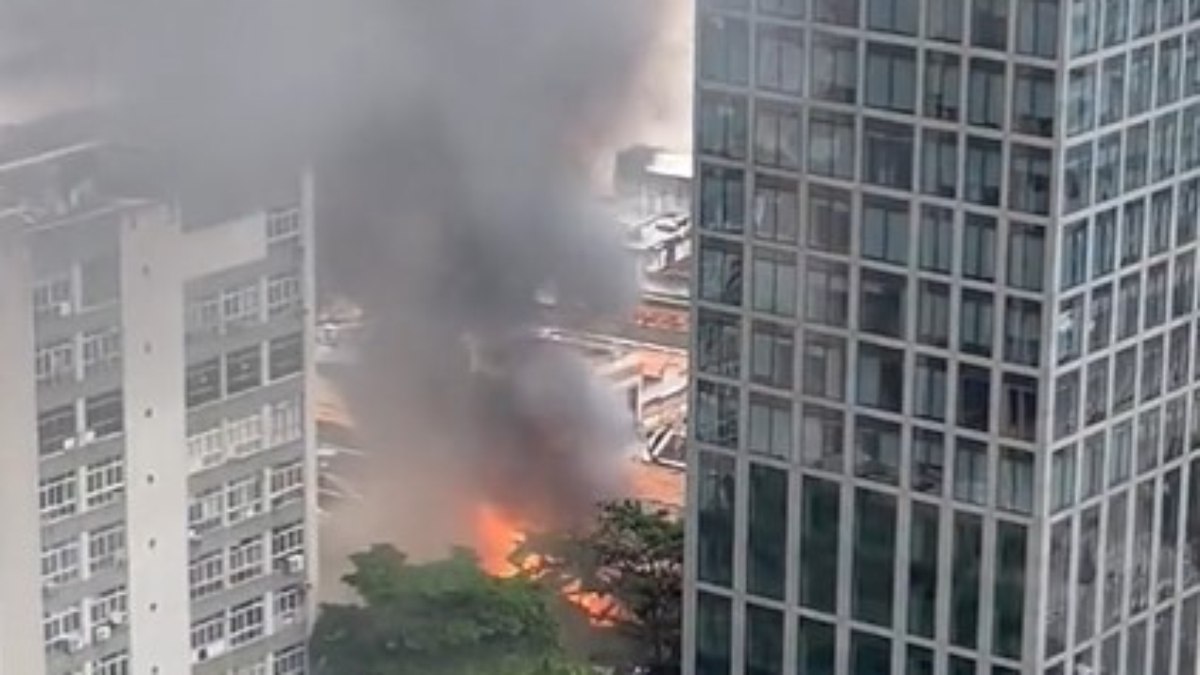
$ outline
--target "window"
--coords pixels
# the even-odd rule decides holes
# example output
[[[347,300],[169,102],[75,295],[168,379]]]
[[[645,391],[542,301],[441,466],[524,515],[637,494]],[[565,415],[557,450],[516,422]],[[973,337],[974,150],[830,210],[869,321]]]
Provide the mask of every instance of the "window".
[[[285,273],[269,277],[267,281],[267,294],[268,316],[273,319],[285,315],[290,311],[301,308],[302,296],[302,288],[299,276],[293,273]]]
[[[99,438],[115,435],[123,431],[123,419],[124,413],[122,391],[116,390],[93,396],[86,399],[84,404],[86,429]]]
[[[262,538],[256,535],[231,545],[228,550],[228,563],[229,585],[233,586],[251,580],[264,574],[265,551]]]
[[[80,566],[80,547],[78,538],[73,538],[65,541],[43,546],[41,553],[41,579],[43,586],[48,587],[59,586],[79,579],[81,575]]]
[[[961,69],[959,56],[947,53],[927,51],[925,59],[924,116],[929,118],[957,121],[961,110]]]
[[[963,9],[965,5],[961,0],[929,0],[925,3],[926,13],[926,36],[932,39],[947,42],[960,42],[963,36]]]
[[[1184,80],[1183,87],[1184,95],[1189,97],[1200,92],[1200,32],[1193,31],[1188,34],[1185,50],[1183,68],[1183,76]],[[1193,4],[1193,12],[1200,11],[1200,5]]]
[[[279,570],[286,569],[287,562],[291,557],[304,554],[304,526],[302,522],[295,523],[275,528],[271,534],[271,550],[272,566]]]
[[[800,558],[799,600],[803,607],[832,613],[836,609],[837,585],[839,575],[838,546],[840,527],[840,491],[837,483],[804,475],[800,498],[801,525],[800,536],[800,549],[810,553]]]
[[[32,293],[32,302],[35,316],[39,318],[62,317],[70,315],[74,309],[74,288],[70,273],[63,273],[62,275],[36,281]]]
[[[867,24],[869,29],[911,35],[915,35],[917,31],[917,23],[919,16],[918,8],[919,4],[916,0],[870,0],[867,9]]]
[[[999,206],[1001,193],[1000,188],[1002,165],[1001,142],[989,139],[970,137],[967,142],[965,181],[964,187],[966,199],[970,202],[985,206]]]
[[[799,208],[796,184],[794,180],[786,180],[775,177],[758,174],[755,178],[753,227],[755,237],[764,240],[788,243],[794,243],[797,239]]]
[[[89,377],[113,367],[121,361],[121,336],[120,329],[115,327],[108,327],[85,332],[82,336],[81,349],[85,377]]]
[[[301,212],[298,207],[287,207],[267,211],[267,219],[266,226],[268,243],[276,243],[294,237],[299,237],[302,223]]]
[[[915,108],[916,90],[916,51],[911,48],[879,43],[868,43],[866,53],[866,106],[902,112],[913,112]]]
[[[210,656],[215,656],[219,651],[214,649],[210,652],[210,648],[224,642],[225,628],[225,618],[224,611],[222,611],[193,623],[191,627],[191,647],[196,655],[193,660],[205,661]]]
[[[1089,141],[1066,150],[1063,196],[1063,213],[1072,213],[1088,206],[1091,202],[1092,160],[1092,148]]]
[[[257,598],[229,609],[229,643],[231,647],[235,648],[248,643],[262,636],[265,632],[263,599]]]
[[[700,217],[699,224],[702,230],[733,233],[741,233],[744,229],[746,190],[744,174],[737,170],[703,165],[700,170]]]
[[[801,113],[799,108],[763,102],[756,107],[755,117],[754,142],[755,162],[760,165],[779,168],[796,169],[801,165],[801,143],[803,135],[803,129]]]
[[[1082,343],[1084,322],[1083,307],[1083,296],[1079,295],[1063,301],[1060,305],[1056,326],[1055,326],[1058,338],[1058,363],[1063,364],[1078,358],[1082,352]]]
[[[965,353],[983,356],[990,356],[992,352],[994,328],[994,304],[992,295],[986,292],[963,288],[960,298],[960,349]]]
[[[938,576],[939,515],[937,507],[915,501],[912,507],[912,517],[909,535],[910,539],[908,570],[908,630],[912,634],[932,639],[935,635]],[[932,675],[932,654],[930,656],[928,675]],[[911,667],[906,675],[914,675]]]
[[[97,307],[117,301],[120,294],[120,267],[116,253],[109,253],[96,256],[82,262],[80,266],[80,308],[86,308]]]
[[[952,265],[954,234],[953,212],[951,210],[924,204],[921,208],[920,239],[920,268],[926,271],[949,273]]]
[[[808,245],[812,248],[833,253],[848,253],[851,229],[851,206],[850,195],[848,191],[816,184],[810,182],[808,194]]]
[[[125,529],[123,525],[119,524],[102,527],[87,534],[88,550],[89,573],[94,574],[101,570],[116,567],[123,564],[126,547]]]
[[[1017,0],[1016,53],[1051,59],[1056,58],[1059,17],[1059,0]]]
[[[1038,382],[1035,378],[1006,373],[1002,381],[1002,413],[1001,434],[1008,437],[1032,442],[1037,439],[1038,407]]]
[[[305,644],[297,644],[274,652],[272,658],[273,666],[272,675],[304,675],[307,661],[306,656]]]
[[[1014,222],[1009,223],[1009,236],[1007,278],[1010,287],[1033,291],[1042,291],[1045,259],[1044,248],[1044,228],[1036,225]]]
[[[302,459],[291,462],[277,465],[270,469],[270,496],[272,509],[278,509],[288,503],[302,499],[304,490],[304,467]]]
[[[273,402],[270,408],[270,419],[269,444],[273,447],[298,440],[303,437],[304,409],[302,398],[297,396]]]
[[[891,650],[891,642],[886,638],[854,630],[851,634],[850,657],[850,675],[871,675],[890,672]]]
[[[1150,131],[1148,121],[1128,128],[1126,135],[1125,176],[1125,191],[1128,192],[1141,187],[1146,184],[1148,174]]]
[[[700,28],[701,32],[699,62],[700,78],[725,84],[742,85],[748,83],[750,45],[747,21],[718,15],[707,14],[702,19]]]
[[[35,376],[38,383],[44,385],[50,385],[74,380],[76,376],[75,357],[75,342],[69,338],[44,345],[38,347],[35,354]]]
[[[1021,133],[1049,138],[1053,133],[1056,95],[1054,71],[1037,67],[1018,65],[1015,69],[1015,85],[1013,95],[1013,125],[1015,130]]]
[[[780,316],[791,316],[795,315],[797,274],[794,254],[768,249],[755,249],[753,263],[753,278],[752,305],[755,310]]]
[[[715,675],[729,672],[731,665],[731,606],[730,599],[700,590],[697,594],[696,622],[698,639],[694,656],[695,670],[698,675]]]
[[[801,448],[803,465],[834,472],[843,471],[844,424],[842,412],[811,404],[806,404],[803,409]]]
[[[857,26],[859,14],[859,0],[813,0],[813,17],[817,22],[847,26]]]
[[[260,451],[263,447],[263,439],[264,435],[262,414],[258,411],[246,416],[228,420],[225,426],[226,438],[225,446],[233,457],[245,457]]]
[[[825,335],[810,331],[806,334],[803,358],[803,390],[805,394],[839,401],[844,399],[846,351],[845,339]]]
[[[996,544],[996,561],[994,585],[995,605],[993,609],[993,652],[1015,660],[1021,658],[1024,633],[1024,600],[1026,592],[1025,570],[1027,553],[1026,527],[1000,520],[997,525]]]
[[[902,338],[906,332],[905,324],[907,315],[906,289],[907,277],[869,269],[863,269],[861,273],[861,287],[859,326],[862,331],[874,334]]]
[[[809,171],[817,175],[851,180],[854,176],[855,144],[856,135],[854,118],[849,115],[818,110],[813,110],[810,114],[809,141]]]
[[[995,129],[1003,128],[1007,90],[1005,79],[1005,63],[987,59],[971,58],[969,69],[968,110],[968,124]],[[975,0],[978,2],[987,0]]]
[[[96,660],[91,663],[91,671],[92,675],[129,675],[131,671],[129,663],[129,656],[127,652],[123,651],[107,655]]]
[[[125,486],[124,463],[122,457],[118,457],[89,465],[86,470],[85,481],[85,500],[87,509],[99,508],[115,501],[123,495]]]
[[[733,566],[733,501],[736,496],[736,483],[734,479],[734,460],[729,456],[701,452],[697,467],[700,479],[697,522],[698,528],[696,561],[698,578],[715,584],[728,585],[732,584]]]
[[[921,189],[924,193],[953,199],[957,192],[958,158],[958,136],[953,132],[926,129],[922,131],[921,178]]]
[[[263,508],[263,481],[261,475],[255,474],[230,482],[226,489],[226,521],[231,525],[262,513]]]
[[[219,359],[213,358],[187,367],[186,378],[186,403],[189,408],[199,406],[219,399],[221,395],[221,369]]]
[[[187,440],[190,471],[195,472],[217,466],[225,460],[225,431],[219,422],[213,426],[190,435]]]
[[[1085,411],[1085,424],[1093,424],[1100,421],[1108,414],[1108,385],[1109,363],[1106,357],[1087,364]]]
[[[914,491],[936,495],[941,495],[943,488],[943,477],[945,473],[945,442],[943,434],[923,428],[914,428],[912,434],[911,458],[912,462],[910,479]]]
[[[1200,104],[1192,104],[1183,109],[1182,122],[1180,133],[1181,138],[1180,161],[1182,166],[1186,171],[1200,166]]]
[[[858,489],[855,493],[855,513],[852,596],[852,614],[855,619],[888,627],[892,622],[896,527],[896,503],[894,497],[866,489]],[[886,668],[879,671],[857,669],[861,674],[887,672],[888,658],[882,658],[881,664]]]
[[[697,364],[701,372],[735,378],[739,376],[741,353],[741,327],[739,319],[734,315],[720,313],[705,309],[699,309],[697,313]]]
[[[1118,209],[1112,208],[1096,215],[1093,239],[1092,273],[1093,279],[1106,275],[1114,269],[1117,248],[1116,241],[1117,235],[1116,224]]]
[[[1041,306],[1039,302],[1010,297],[1006,301],[1004,332],[1004,359],[1010,363],[1036,367],[1040,364]]]
[[[1143,343],[1141,371],[1141,401],[1153,400],[1160,395],[1162,390],[1164,357],[1162,335],[1158,335]]]
[[[1067,122],[1066,126],[1068,135],[1075,135],[1088,131],[1093,127],[1095,112],[1095,66],[1089,66],[1073,68],[1069,73],[1068,88]]]
[[[857,416],[855,422],[855,474],[860,477],[887,484],[895,485],[899,483],[900,466],[901,430],[898,424],[864,416]]]
[[[918,294],[917,321],[917,340],[923,344],[940,347],[947,347],[949,338],[950,292],[948,285],[927,281],[921,281]]]
[[[1179,189],[1179,207],[1177,213],[1176,238],[1176,245],[1180,246],[1190,243],[1196,239],[1197,222],[1200,218],[1200,179],[1193,178],[1181,183]]]
[[[112,622],[113,615],[124,615],[128,610],[128,593],[123,585],[106,591],[98,595],[90,601],[90,623],[94,626],[106,624]]]
[[[1008,35],[1008,0],[971,0],[972,44],[975,46],[1003,50],[1007,49]]]
[[[82,635],[82,612],[77,604],[52,615],[45,616],[43,620],[43,631],[44,641],[47,648],[61,647],[69,636]]]
[[[188,524],[193,533],[198,535],[221,526],[223,522],[224,512],[224,490],[220,487],[215,487],[204,491],[190,498],[188,510]]]
[[[736,447],[738,442],[739,408],[739,399],[737,387],[700,380],[697,384],[697,409],[696,436],[699,441],[729,447]]]
[[[241,327],[258,323],[261,319],[260,304],[260,290],[258,281],[246,285],[223,291],[221,299],[223,324],[226,328]]]
[[[756,85],[761,88],[799,96],[802,91],[805,59],[803,35],[802,31],[787,27],[758,24],[756,69],[757,73]],[[723,23],[728,23],[732,20],[719,18]],[[738,45],[738,47],[748,49],[748,45]]]
[[[814,258],[807,260],[805,276],[806,305],[805,310],[806,319],[827,325],[840,327],[845,326],[848,312],[848,271],[846,265]]]
[[[736,306],[741,305],[742,295],[743,254],[741,244],[711,237],[701,237],[699,244],[700,253],[699,260],[700,269],[699,296],[703,300]]]
[[[78,484],[75,472],[70,472],[42,480],[39,487],[39,505],[42,523],[51,523],[73,515],[78,512]]]
[[[788,475],[786,471],[751,462],[749,470],[748,484],[747,547],[746,576],[747,590],[752,594],[782,600],[785,590],[787,545]]]
[[[843,103],[854,103],[857,97],[858,63],[857,42],[851,38],[846,38],[818,32],[813,36],[813,50],[810,77],[812,88],[810,94],[817,99]],[[844,3],[844,0],[832,0],[836,3]]]
[[[1087,277],[1087,240],[1088,230],[1086,221],[1079,221],[1067,225],[1063,237],[1063,259],[1061,269],[1060,290],[1068,290],[1082,283]]]
[[[269,344],[269,378],[273,381],[299,373],[303,370],[304,360],[303,338],[301,332],[287,336],[272,339]]]
[[[1050,214],[1050,169],[1051,163],[1050,150],[1014,144],[1011,155],[1009,195],[1009,205],[1012,210],[1044,215]]]
[[[1017,513],[1028,514],[1032,513],[1033,503],[1033,457],[1031,453],[1013,448],[1002,448],[1000,453],[997,482],[997,504],[999,508]]]
[[[1162,41],[1158,45],[1158,74],[1156,92],[1156,105],[1160,107],[1170,104],[1179,98],[1181,91],[1182,53],[1182,45],[1181,38],[1177,36]]]
[[[1176,171],[1176,151],[1178,140],[1178,131],[1177,118],[1175,112],[1168,112],[1156,118],[1153,125],[1153,180],[1158,181],[1163,180],[1174,175]]]
[[[958,410],[957,419],[959,426],[980,431],[988,431],[989,427],[990,395],[990,374],[988,370],[978,367],[959,364],[958,395]]]
[[[1124,117],[1125,103],[1125,57],[1123,53],[1122,55],[1104,60],[1100,81],[1099,106],[1099,124],[1104,125],[1111,124],[1120,120]]]
[[[957,511],[954,516],[951,568],[950,631],[951,644],[972,649],[977,644],[980,604],[980,588],[982,545],[982,520],[979,516]],[[961,671],[953,675],[961,675]]]
[[[788,399],[780,398],[757,392],[751,392],[749,403],[749,430],[748,449],[753,453],[786,459],[790,459],[792,446],[792,406]]]
[[[979,442],[960,438],[956,442],[954,468],[954,499],[976,504],[986,504],[988,483],[987,474],[987,446]]]
[[[1054,420],[1054,440],[1065,438],[1079,430],[1079,405],[1081,401],[1080,391],[1081,389],[1079,371],[1073,371],[1059,377],[1055,383]]]
[[[904,190],[911,190],[913,175],[913,129],[907,125],[869,119],[864,123],[863,171],[864,179],[867,183]]]
[[[1117,356],[1115,363],[1115,373],[1113,387],[1113,406],[1114,412],[1122,412],[1132,406],[1136,384],[1137,361],[1136,354],[1136,347],[1130,347],[1120,352]]]
[[[992,217],[968,213],[963,231],[962,252],[962,274],[969,278],[987,281],[995,280],[996,250],[996,221]]]
[[[278,624],[283,625],[294,623],[304,608],[304,589],[300,586],[294,585],[279,590],[274,593],[273,603],[274,615]]]
[[[747,103],[744,98],[710,92],[701,92],[698,106],[699,124],[699,148],[702,153],[741,160],[747,157],[748,123]]]
[[[1121,172],[1121,135],[1118,130],[1102,137],[1097,143],[1096,172],[1096,202],[1101,203],[1119,195]]]
[[[1075,501],[1075,450],[1073,445],[1057,450],[1052,456],[1050,483],[1050,496],[1051,508],[1055,511],[1068,507]]]
[[[1150,268],[1146,278],[1146,295],[1144,299],[1143,328],[1147,330],[1159,326],[1165,320],[1167,312],[1167,286],[1168,280],[1167,263],[1163,262]]]
[[[751,380],[757,383],[784,389],[791,389],[793,381],[794,353],[794,340],[792,328],[764,321],[754,321],[752,325],[751,338]]]
[[[1151,94],[1155,78],[1153,69],[1154,57],[1154,45],[1147,45],[1132,52],[1130,66],[1129,91],[1129,116],[1134,116],[1149,110],[1152,102]]]
[[[863,342],[859,347],[857,375],[857,399],[860,404],[898,413],[902,410],[904,386],[903,352]]]
[[[38,433],[39,451],[41,455],[49,455],[73,449],[76,443],[77,426],[75,405],[71,404],[39,412],[38,418]]]
[[[187,301],[185,312],[185,331],[188,338],[219,334],[221,329],[221,302],[219,294],[214,294]]]
[[[944,359],[922,355],[918,355],[916,361],[916,376],[913,383],[914,414],[920,417],[942,421],[946,419],[947,385],[947,366]]]

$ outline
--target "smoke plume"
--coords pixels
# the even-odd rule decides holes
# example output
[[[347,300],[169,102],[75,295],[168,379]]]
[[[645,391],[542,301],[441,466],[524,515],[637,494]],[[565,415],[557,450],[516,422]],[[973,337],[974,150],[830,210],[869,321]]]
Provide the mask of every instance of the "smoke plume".
[[[363,365],[351,374],[349,396],[364,439],[381,454],[372,473],[390,501],[379,513],[390,526],[416,512],[420,525],[454,536],[460,507],[481,497],[540,520],[572,516],[611,488],[612,459],[630,429],[619,402],[569,353],[527,338],[537,323],[536,290],[553,287],[559,303],[597,313],[624,313],[633,299],[634,268],[621,249],[616,229],[585,195],[589,164],[610,133],[624,123],[629,93],[639,87],[644,59],[659,28],[659,6],[639,0],[139,0],[35,2],[10,0],[0,12],[0,32],[21,38],[15,65],[85,80],[92,91],[110,92],[117,102],[111,135],[157,151],[168,178],[205,185],[207,199],[220,201],[316,162],[322,284],[362,304],[371,323]]]

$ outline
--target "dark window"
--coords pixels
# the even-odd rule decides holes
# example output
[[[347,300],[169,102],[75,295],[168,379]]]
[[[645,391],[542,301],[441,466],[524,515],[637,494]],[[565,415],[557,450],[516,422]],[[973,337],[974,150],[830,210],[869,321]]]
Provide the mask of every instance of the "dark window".
[[[698,128],[699,138],[698,146],[701,152],[736,159],[745,159],[747,155],[748,127],[747,101],[743,98],[710,92],[702,92],[698,106],[699,122]]]
[[[805,316],[808,320],[833,326],[845,326],[848,312],[848,267],[844,264],[809,258],[805,276],[805,291],[806,295]]]
[[[915,501],[912,507],[912,519],[910,529],[908,598],[908,630],[910,634],[933,639],[935,635],[938,573],[939,508]]]
[[[869,29],[911,35],[916,35],[919,15],[919,2],[915,0],[869,0],[867,12],[867,24]]]
[[[836,253],[848,253],[851,227],[851,197],[849,191],[810,183],[808,193],[808,245],[816,249]]]
[[[737,448],[739,436],[739,398],[738,389],[732,386],[701,380],[697,382],[696,436],[699,441],[731,448]]]
[[[779,611],[751,604],[746,606],[745,667],[742,671],[747,675],[781,675],[783,671],[783,615]]]
[[[960,348],[962,352],[986,357],[991,355],[994,338],[994,319],[995,311],[992,293],[970,289],[963,289],[960,298],[960,320],[959,324]]]
[[[911,486],[914,491],[937,495],[942,494],[945,472],[945,442],[944,435],[938,432],[916,427],[912,432],[911,465]]]
[[[852,598],[852,614],[855,619],[888,627],[892,622],[896,524],[896,506],[894,497],[870,490],[860,489],[856,491],[855,535]]]
[[[788,480],[786,471],[758,464],[751,464],[749,475],[748,497],[747,588],[750,593],[777,599],[783,598],[786,575]]]
[[[802,616],[799,621],[798,672],[808,675],[835,675],[836,643],[836,631],[834,626]]]
[[[997,504],[999,508],[1018,513],[1028,514],[1032,512],[1033,502],[1033,458],[1030,453],[1014,448],[1002,448],[999,460],[997,482]]]
[[[225,359],[225,378],[227,395],[234,395],[262,385],[262,346],[257,344],[251,347],[245,348],[226,354]],[[272,366],[273,376],[275,368],[273,360]],[[275,354],[273,344],[272,353],[273,358]]]
[[[793,369],[795,361],[795,354],[793,330],[789,327],[765,321],[754,321],[752,325],[751,344],[751,360],[750,379],[757,383],[784,389],[791,389],[793,381]]]
[[[951,644],[965,648],[975,648],[978,635],[980,581],[980,569],[982,542],[982,523],[979,516],[960,512],[954,515],[954,531],[952,551],[951,594],[950,617],[951,621],[950,634]]]
[[[717,82],[744,86],[748,81],[750,48],[748,27],[746,21],[719,15],[706,14],[701,23],[699,66],[701,78]]]
[[[38,428],[39,452],[43,455],[54,454],[72,448],[66,447],[69,439],[73,442],[78,430],[75,404],[70,404],[40,412],[38,416]]]
[[[926,36],[932,39],[947,42],[960,42],[963,36],[963,10],[966,3],[961,0],[927,0],[925,4],[926,12]]]
[[[953,132],[925,129],[922,133],[921,160],[921,189],[924,193],[953,199],[957,192],[958,160],[959,147],[957,134]]]
[[[1036,440],[1038,415],[1038,394],[1037,379],[1025,376],[1005,373],[1002,382],[1002,393],[1001,434],[1010,438],[1031,441]]]
[[[801,166],[802,154],[803,122],[799,108],[775,104],[760,103],[756,108],[754,135],[754,155],[756,164],[777,168],[796,169]]]
[[[1059,9],[1060,0],[1017,0],[1017,20],[1016,49],[1017,53],[1053,59],[1057,56]]]
[[[100,437],[118,434],[123,431],[124,414],[122,393],[119,389],[87,398],[85,402],[85,429]]]
[[[919,354],[916,359],[916,370],[913,385],[913,412],[916,416],[939,421],[946,420],[947,388],[948,381],[946,360],[940,358]]]
[[[962,274],[968,278],[992,282],[995,278],[997,236],[996,231],[996,220],[990,216],[968,213],[963,230],[962,253]]]
[[[818,175],[846,179],[853,178],[856,147],[856,135],[854,117],[844,114],[815,110],[810,113],[809,144],[809,171]]]
[[[911,48],[879,43],[868,43],[866,53],[865,94],[866,104],[871,107],[910,113],[914,111],[916,98],[916,51]]]
[[[731,651],[731,642],[732,622],[730,601],[726,598],[701,591],[697,598],[695,670],[698,675],[728,675],[732,664]]]
[[[1040,364],[1041,307],[1040,302],[1010,297],[1006,301],[1004,328],[1004,359],[1011,363],[1036,367]]]
[[[863,176],[865,181],[871,184],[905,190],[912,190],[914,146],[912,126],[876,120],[867,120],[864,128],[863,167]]]
[[[734,378],[739,377],[741,354],[741,325],[737,316],[700,308],[697,315],[697,358],[698,369],[702,372]]]
[[[960,365],[959,372],[958,423],[964,427],[981,431],[987,431],[989,426],[990,394],[990,372],[986,369],[973,366]]]
[[[299,333],[270,340],[269,346],[269,374],[272,381],[298,373],[303,370],[304,359],[303,336]]]
[[[861,289],[859,326],[862,331],[874,334],[896,337],[903,337],[905,333],[906,307],[906,284],[907,280],[905,276],[867,269],[863,269],[861,275]]]
[[[891,645],[889,639],[870,634],[854,631],[851,635],[850,675],[876,675],[893,672],[891,668]]]
[[[186,391],[185,399],[187,407],[195,407],[219,399],[221,395],[221,367],[219,358],[214,358],[209,360],[188,366],[185,379]]]
[[[1010,222],[1009,229],[1008,264],[1007,275],[1008,285],[1014,288],[1035,291],[1042,290],[1044,278],[1045,256],[1045,232],[1043,227],[1035,225],[1016,222]]]
[[[1007,49],[1008,33],[1008,26],[1009,0],[971,0],[971,41],[974,46],[1003,50]]]
[[[898,413],[902,410],[904,383],[903,352],[866,343],[861,343],[859,349],[857,374],[858,378],[857,399],[860,404]]]
[[[746,189],[744,174],[736,170],[702,165],[700,175],[700,227],[705,230],[734,233],[740,233],[744,230]]]
[[[832,24],[850,26],[858,26],[859,0],[813,0],[813,16],[816,21]]]
[[[1042,215],[1050,214],[1050,171],[1051,159],[1049,150],[1014,144],[1012,148],[1010,169],[1009,206],[1013,210]]]
[[[985,206],[999,206],[1001,193],[1000,188],[1002,169],[1002,157],[1001,142],[982,138],[972,137],[968,139],[965,172],[964,196],[968,201]]]
[[[1021,660],[1024,634],[1023,616],[1024,612],[1026,549],[1026,528],[1021,525],[1000,521],[997,526],[995,595],[996,599],[993,622],[993,648],[996,655],[1017,660]]]
[[[835,483],[806,476],[803,480],[801,496],[801,535],[800,550],[807,552],[799,558],[801,567],[799,592],[801,605],[813,609],[830,613],[836,612],[836,599],[838,580],[838,548],[840,525],[840,503],[839,486]]]
[[[961,73],[960,58],[956,55],[941,52],[927,51],[925,61],[924,116],[932,118],[954,121],[958,120],[961,108]],[[960,0],[951,0],[952,3]]]
[[[970,60],[968,100],[968,122],[972,125],[996,129],[1004,126],[1004,115],[1007,99],[1007,88],[1005,82],[1005,66],[1003,62],[986,59],[974,58]]]
[[[918,295],[917,338],[919,342],[930,346],[943,347],[948,346],[949,334],[950,300],[950,286],[930,281],[921,281]]]
[[[843,103],[854,103],[857,97],[858,75],[858,44],[856,40],[824,33],[817,33],[813,39],[813,52],[810,73],[811,90],[810,94],[817,99]],[[829,0],[836,4],[843,4],[846,0]]]
[[[756,173],[755,180],[753,211],[753,233],[756,239],[788,243],[793,243],[797,241],[799,210],[797,187],[795,181]]]
[[[900,463],[901,431],[898,424],[859,415],[856,419],[855,442],[855,472],[858,476],[879,482],[895,485],[899,483]]]
[[[732,582],[734,511],[736,486],[735,475],[735,462],[734,458],[701,451],[698,465],[699,485],[698,508],[697,569],[700,580],[728,587]]]
[[[700,237],[700,263],[699,296],[704,300],[736,306],[742,303],[743,265],[743,253],[741,244],[710,237]]]

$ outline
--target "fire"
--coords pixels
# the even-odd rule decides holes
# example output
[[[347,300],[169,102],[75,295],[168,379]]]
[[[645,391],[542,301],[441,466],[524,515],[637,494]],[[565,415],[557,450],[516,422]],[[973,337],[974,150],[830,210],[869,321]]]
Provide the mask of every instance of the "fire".
[[[521,571],[521,567],[513,562],[512,557],[525,538],[521,521],[497,507],[489,504],[480,504],[477,508],[475,517],[476,549],[482,569],[488,574],[498,577],[513,577]],[[618,609],[612,600],[598,594],[579,591],[577,583],[563,589],[563,597],[581,609],[593,624],[601,626],[611,625],[613,615]],[[539,563],[535,556],[521,562],[530,570]]]

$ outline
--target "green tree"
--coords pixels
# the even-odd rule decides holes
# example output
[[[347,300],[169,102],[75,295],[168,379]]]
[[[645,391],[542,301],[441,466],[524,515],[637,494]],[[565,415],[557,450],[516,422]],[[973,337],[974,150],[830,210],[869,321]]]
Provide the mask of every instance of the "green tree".
[[[592,528],[582,533],[543,533],[530,537],[514,557],[528,579],[557,588],[564,594],[593,593],[607,600],[592,617],[594,623],[612,626],[634,646],[629,661],[650,666],[658,673],[677,672],[680,656],[684,532],[680,520],[667,510],[650,508],[637,501],[626,500],[602,504]]]
[[[473,552],[456,549],[448,559],[415,565],[390,545],[378,545],[350,557],[354,568],[343,580],[362,598],[359,605],[323,605],[311,639],[313,661],[317,675],[583,675],[588,670],[567,662],[558,644],[558,628],[549,608],[549,597],[539,584],[527,578],[496,578],[483,573]]]

